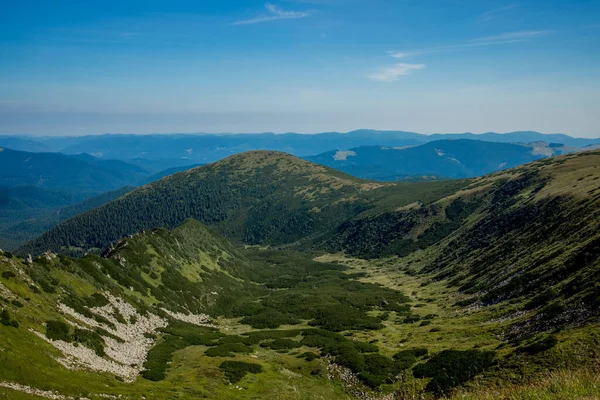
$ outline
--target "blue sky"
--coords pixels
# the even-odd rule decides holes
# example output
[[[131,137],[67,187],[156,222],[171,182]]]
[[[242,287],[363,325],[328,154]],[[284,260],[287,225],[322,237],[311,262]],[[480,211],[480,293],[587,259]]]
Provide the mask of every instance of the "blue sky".
[[[345,131],[361,128],[408,130],[426,133],[531,130],[566,133],[578,136],[600,137],[600,1],[568,0],[503,1],[472,0],[392,0],[168,1],[144,0],[116,1],[5,1],[0,16],[0,134],[68,135],[105,133],[198,132],[296,132]]]

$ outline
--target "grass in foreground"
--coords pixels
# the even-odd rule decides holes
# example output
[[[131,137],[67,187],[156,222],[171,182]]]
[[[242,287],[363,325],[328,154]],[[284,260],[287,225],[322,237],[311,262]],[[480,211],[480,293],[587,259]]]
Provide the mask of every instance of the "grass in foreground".
[[[548,373],[540,379],[516,385],[484,386],[479,387],[475,385],[471,388],[457,391],[451,398],[469,400],[495,400],[499,399],[508,400],[585,400],[600,399],[600,372],[596,367],[578,370],[559,370]]]

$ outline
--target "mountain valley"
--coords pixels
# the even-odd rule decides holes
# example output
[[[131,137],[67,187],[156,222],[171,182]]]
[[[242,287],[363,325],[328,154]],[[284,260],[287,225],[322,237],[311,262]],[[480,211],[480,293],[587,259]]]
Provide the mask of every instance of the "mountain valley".
[[[385,399],[390,398],[499,398],[593,398],[597,393],[599,298],[600,152],[582,152],[549,158],[477,178],[454,181],[412,182],[377,182],[362,180],[280,152],[262,151],[239,154],[215,163],[172,175],[66,220],[14,253],[0,255],[1,311],[0,392],[9,398],[126,398],[130,399],[261,398]]]

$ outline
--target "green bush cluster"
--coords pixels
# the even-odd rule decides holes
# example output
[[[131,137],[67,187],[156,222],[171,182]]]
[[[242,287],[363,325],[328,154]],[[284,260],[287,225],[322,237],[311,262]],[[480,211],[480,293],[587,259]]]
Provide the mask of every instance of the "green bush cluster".
[[[301,344],[320,349],[322,355],[330,355],[334,357],[336,363],[346,367],[356,374],[362,382],[371,387],[375,388],[385,383],[392,383],[396,375],[402,371],[396,361],[376,353],[378,352],[378,347],[373,344],[357,341],[350,340],[342,335],[321,329],[305,330]]]
[[[174,352],[192,345],[215,345],[215,341],[222,336],[216,329],[201,327],[179,321],[176,322],[161,330],[164,335],[150,350],[144,365],[144,369],[141,374],[143,378],[153,381],[160,381],[166,378],[166,372],[171,361]]]
[[[407,324],[411,324],[416,322],[421,321],[421,317],[419,315],[413,314],[409,314],[402,319],[402,323]]]
[[[348,274],[344,272],[345,267],[339,264],[314,262],[309,254],[287,251],[259,251],[249,253],[249,257],[256,265],[255,269],[246,269],[245,277],[266,285],[283,289],[272,291],[257,302],[247,304],[236,309],[234,313],[243,314],[242,323],[258,328],[276,328],[283,324],[295,324],[302,320],[310,320],[310,325],[333,331],[377,329],[383,327],[381,323],[388,314],[384,314],[379,317],[368,316],[368,312],[374,310],[403,313],[410,311],[407,297],[400,292],[378,285],[357,281],[361,274]]]
[[[272,329],[277,328],[281,325],[293,325],[297,324],[301,321],[293,315],[288,313],[284,313],[277,310],[267,309],[255,315],[244,317],[240,322],[251,326],[257,329]]]
[[[236,383],[240,381],[247,373],[257,374],[262,372],[262,366],[257,364],[238,361],[225,361],[220,364],[219,369],[221,370],[231,383]]]
[[[71,327],[63,321],[57,320],[46,321],[46,337],[52,340],[61,340],[69,343],[73,342],[81,344],[93,350],[99,356],[103,357],[105,354],[105,342],[101,335],[103,331],[99,330],[93,331],[76,327],[72,333],[71,331]]]
[[[0,313],[0,322],[2,325],[17,328],[19,327],[19,322],[14,319],[11,316],[8,310],[7,309],[3,309]]]
[[[467,351],[451,350],[446,350],[435,355],[425,363],[417,365],[413,369],[413,375],[418,378],[432,378],[426,386],[426,390],[437,394],[448,394],[451,389],[468,381],[478,374],[491,367],[495,362],[495,352],[491,351],[465,350]]]
[[[7,271],[3,271],[1,275],[3,279],[10,279],[16,277],[16,275],[13,271],[9,270],[5,270]]]
[[[60,283],[57,279],[51,276],[50,271],[51,266],[47,265],[43,265],[36,262],[29,267],[29,274],[33,281],[41,287],[44,292],[51,293],[56,293],[56,288]],[[46,260],[45,258],[42,259]]]
[[[543,352],[552,348],[556,346],[559,342],[557,338],[552,335],[546,337],[536,341],[526,346],[520,347],[515,351],[525,353],[530,355],[534,355]]]
[[[93,350],[98,356],[102,357],[106,354],[104,348],[105,344],[104,340],[97,331],[92,331],[84,329],[79,328],[75,328],[74,332],[72,336],[74,342],[83,344],[85,346]]]
[[[63,321],[55,320],[46,321],[46,337],[52,340],[61,340],[66,342],[70,342],[73,340],[71,334],[69,325]]]
[[[87,297],[81,298],[72,292],[62,298],[62,302],[69,307],[70,307],[80,314],[81,314],[88,318],[93,319],[99,323],[106,325],[114,329],[116,327],[113,323],[103,316],[90,311],[89,307],[93,307],[100,302],[94,297]]]
[[[245,345],[241,343],[227,343],[225,344],[220,344],[214,347],[209,348],[205,351],[205,355],[211,357],[231,357],[235,356],[235,353],[246,354],[253,352],[253,347]]]
[[[303,358],[304,360],[309,362],[319,358],[321,357],[317,354],[313,352],[305,352],[296,356],[296,358]]]
[[[396,362],[397,367],[401,370],[406,370],[411,368],[418,360],[420,358],[428,354],[428,350],[425,348],[413,348],[415,349],[404,350],[400,351],[393,356],[393,358]]]
[[[298,348],[302,345],[296,341],[288,339],[276,339],[261,343],[260,347],[269,348],[275,350],[288,350]]]

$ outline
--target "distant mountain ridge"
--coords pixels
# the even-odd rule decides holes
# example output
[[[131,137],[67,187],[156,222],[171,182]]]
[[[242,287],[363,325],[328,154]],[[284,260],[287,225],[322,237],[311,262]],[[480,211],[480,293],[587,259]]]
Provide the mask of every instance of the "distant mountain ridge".
[[[183,166],[156,173],[134,164],[119,160],[99,159],[88,154],[67,155],[59,153],[40,153],[19,151],[0,147],[0,248],[11,250],[42,233],[66,218],[91,209],[122,195],[137,186],[146,184],[175,172],[193,167]]]
[[[58,153],[36,153],[19,151],[6,148],[0,148],[0,186],[14,187],[19,186],[33,186],[45,189],[57,189],[74,192],[95,194],[133,184],[150,174],[146,170],[119,160],[101,160],[86,154],[71,156]]]
[[[297,156],[310,156],[336,149],[345,149],[364,146],[387,146],[392,147],[416,145],[443,139],[467,139],[506,143],[525,142],[537,142],[560,143],[568,146],[583,147],[600,144],[600,138],[576,138],[563,134],[545,134],[529,131],[510,132],[501,134],[492,132],[480,134],[466,133],[455,133],[426,135],[412,132],[361,129],[345,133],[331,132],[311,134],[284,133],[218,134],[113,134],[71,137],[44,137],[0,136],[0,145],[24,151],[39,151],[62,152],[68,154],[87,153],[103,159],[117,159],[129,161],[138,158],[149,160],[168,160],[168,164],[162,164],[160,169],[189,164],[210,163],[237,153],[255,150],[266,150],[281,151]]]
[[[310,161],[337,169],[357,177],[387,181],[404,180],[420,177],[451,178],[468,178],[483,175],[527,163],[541,158],[573,152],[579,148],[564,145],[539,142],[519,144],[481,141],[466,139],[432,141],[422,145],[397,148],[377,146],[365,146],[346,150],[330,151],[316,156],[304,157]]]

